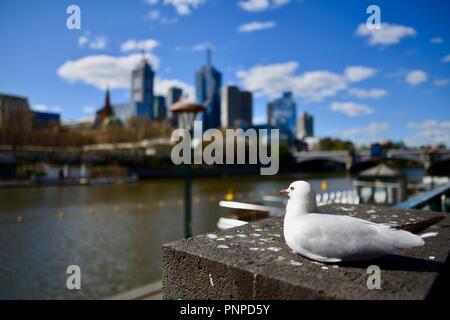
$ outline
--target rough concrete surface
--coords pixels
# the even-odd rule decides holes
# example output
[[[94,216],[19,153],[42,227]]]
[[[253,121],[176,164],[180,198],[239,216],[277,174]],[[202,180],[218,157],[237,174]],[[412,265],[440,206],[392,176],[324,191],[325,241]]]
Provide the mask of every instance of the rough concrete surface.
[[[287,247],[284,240],[282,227],[283,218],[269,218],[237,228],[200,235],[189,239],[163,245],[163,298],[168,299],[415,299],[438,298],[448,293],[450,287],[448,282],[450,237],[450,217],[428,230],[440,232],[437,237],[427,238],[425,246],[400,252],[396,255],[356,264],[322,264],[300,256]],[[402,224],[418,221],[436,213],[418,210],[409,210],[360,205],[335,204],[320,207],[319,212],[349,215],[377,222]],[[381,270],[381,289],[368,290],[367,285],[368,276],[367,267],[371,265],[378,265]]]

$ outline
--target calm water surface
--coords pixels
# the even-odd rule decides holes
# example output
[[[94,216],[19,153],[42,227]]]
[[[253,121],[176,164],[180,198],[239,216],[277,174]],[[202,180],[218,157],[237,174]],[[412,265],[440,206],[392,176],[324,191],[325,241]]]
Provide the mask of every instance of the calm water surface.
[[[183,197],[183,179],[162,179],[131,184],[113,185],[0,189],[0,299],[89,299],[106,297],[159,280],[161,276],[161,244],[183,238],[183,207],[180,201]],[[209,178],[195,179],[193,183],[193,232],[197,234],[215,230],[217,221],[222,216],[227,216],[228,210],[219,208],[218,201],[231,191],[237,200],[257,202],[265,194],[275,194],[297,178],[308,179],[318,190],[323,177],[281,175],[274,177],[246,176],[222,178]],[[69,291],[66,287],[66,270],[69,265],[80,265],[82,276],[82,290]],[[329,190],[352,189],[351,178],[342,176],[331,178],[327,177]],[[24,217],[23,223],[16,223],[19,215]]]

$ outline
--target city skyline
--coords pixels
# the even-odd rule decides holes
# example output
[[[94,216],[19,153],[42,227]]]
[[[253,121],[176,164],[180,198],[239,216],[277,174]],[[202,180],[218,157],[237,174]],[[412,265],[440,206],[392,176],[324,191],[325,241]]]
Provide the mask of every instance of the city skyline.
[[[198,5],[164,5],[155,1],[118,1],[114,3],[78,1],[82,15],[82,29],[71,31],[65,28],[67,1],[56,4],[45,0],[32,14],[19,9],[28,1],[2,3],[0,32],[7,49],[1,62],[0,89],[2,93],[28,97],[33,109],[61,112],[63,119],[79,119],[93,113],[102,104],[103,92],[99,90],[110,84],[112,102],[129,101],[129,71],[139,60],[143,49],[156,71],[155,95],[166,95],[169,86],[180,87],[192,97],[194,93],[194,74],[204,63],[204,49],[211,46],[214,53],[214,66],[223,73],[223,85],[235,85],[254,94],[254,123],[266,123],[266,104],[286,91],[294,92],[298,113],[306,111],[316,118],[317,137],[334,136],[362,143],[384,138],[403,140],[410,145],[450,143],[449,72],[449,28],[445,17],[449,4],[432,0],[433,5],[417,2],[406,13],[400,3],[379,2],[384,31],[376,35],[362,29],[368,16],[365,11],[370,2],[351,1],[338,5],[330,1],[284,1],[284,5],[257,8],[250,5],[255,1],[233,1],[200,1]],[[107,81],[100,76],[108,65]],[[32,52],[20,49],[25,44],[33,48]],[[216,29],[216,20],[221,16],[220,27]],[[427,24],[431,15],[434,24]]]

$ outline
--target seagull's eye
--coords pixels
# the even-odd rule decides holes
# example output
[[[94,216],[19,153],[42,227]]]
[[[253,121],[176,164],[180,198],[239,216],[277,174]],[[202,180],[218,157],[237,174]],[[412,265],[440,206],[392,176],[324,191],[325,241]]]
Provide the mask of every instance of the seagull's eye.
[[[290,190],[294,190],[294,187],[290,187]]]

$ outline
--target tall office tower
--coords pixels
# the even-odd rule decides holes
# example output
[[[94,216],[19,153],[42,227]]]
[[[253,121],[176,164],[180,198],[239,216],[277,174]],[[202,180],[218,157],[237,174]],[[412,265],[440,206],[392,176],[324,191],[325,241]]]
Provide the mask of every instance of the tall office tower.
[[[161,120],[166,119],[167,115],[166,101],[165,97],[161,96],[155,96],[154,99],[153,114],[155,119]]]
[[[221,123],[222,127],[227,128],[245,128],[251,126],[252,122],[252,93],[247,91],[241,92],[238,87],[234,86],[225,86],[222,88],[221,105]]]
[[[168,113],[167,117],[171,126],[173,127],[177,127],[178,125],[178,121],[177,114],[175,113],[170,112],[170,107],[177,102],[180,101],[183,95],[183,91],[181,88],[175,87],[170,87],[167,94],[167,113]]]
[[[301,140],[307,137],[313,137],[314,135],[314,120],[313,116],[305,112],[303,112],[300,116],[297,121],[297,138]]]
[[[203,122],[203,129],[206,130],[210,128],[216,128],[220,127],[221,121],[220,102],[221,104],[220,91],[222,80],[222,74],[213,67],[211,63],[211,50],[207,49],[207,62],[201,69],[196,72],[195,80],[196,84],[196,91],[197,101],[205,106],[206,110],[200,115]]]
[[[276,128],[280,129],[280,132],[286,134],[291,138],[294,138],[296,135],[296,104],[294,100],[291,92],[285,92],[282,97],[274,100],[268,105],[268,115],[269,125]]]
[[[135,108],[136,116],[140,117],[145,116],[151,119],[154,118],[153,111],[153,100],[154,96],[153,92],[154,80],[155,73],[144,57],[138,65],[132,72],[131,95],[132,104]]]
[[[183,90],[181,88],[175,87],[170,87],[167,94],[167,102],[169,107],[176,103],[177,102],[181,99],[183,94]]]

